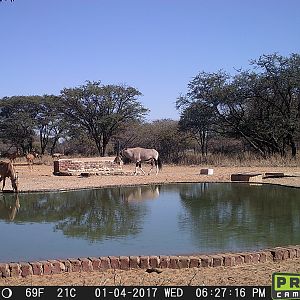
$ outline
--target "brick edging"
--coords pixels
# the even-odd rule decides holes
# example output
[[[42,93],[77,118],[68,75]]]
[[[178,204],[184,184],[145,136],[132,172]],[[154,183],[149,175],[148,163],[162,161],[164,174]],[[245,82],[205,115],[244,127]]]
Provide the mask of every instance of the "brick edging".
[[[168,256],[164,255],[158,256],[108,256],[58,260],[49,260],[29,262],[7,263],[0,263],[0,277],[24,277],[34,275],[43,275],[58,274],[68,272],[82,272],[101,271],[109,269],[119,269],[123,270],[136,269],[161,268],[169,268],[173,269],[190,268],[219,267],[219,266],[230,267],[245,264],[255,264],[274,261],[278,261],[300,257],[300,245],[294,245],[296,246],[277,247],[254,252],[225,253],[206,255],[190,255]]]

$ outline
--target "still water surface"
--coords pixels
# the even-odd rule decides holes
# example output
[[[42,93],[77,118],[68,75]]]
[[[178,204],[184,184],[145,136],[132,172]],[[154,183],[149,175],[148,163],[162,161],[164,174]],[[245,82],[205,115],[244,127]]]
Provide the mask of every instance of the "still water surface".
[[[274,246],[300,243],[300,189],[268,185],[254,185],[231,183],[193,183],[191,184],[175,184],[133,187],[111,188],[53,193],[20,194],[16,200],[15,195],[0,195],[0,235],[1,241],[0,262],[16,261],[28,261],[45,259],[116,255],[166,255],[251,250],[261,249]]]

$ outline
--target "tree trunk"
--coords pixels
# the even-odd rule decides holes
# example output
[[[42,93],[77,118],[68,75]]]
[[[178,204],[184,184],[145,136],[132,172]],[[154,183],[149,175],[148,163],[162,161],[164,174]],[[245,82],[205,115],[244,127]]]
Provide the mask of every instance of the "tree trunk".
[[[44,155],[45,153],[46,148],[48,143],[48,138],[44,136],[41,130],[40,132],[40,140],[41,154]]]
[[[295,158],[296,158],[297,150],[296,145],[293,139],[294,138],[291,138],[290,143],[292,153],[292,157]]]
[[[57,143],[59,138],[57,135],[56,137],[54,137],[52,145],[50,150],[51,156],[53,154]]]
[[[103,152],[101,144],[103,143],[101,143],[102,139],[102,134],[97,134],[99,133],[95,132],[91,134],[91,138],[92,137],[94,141],[99,154],[99,156],[103,156],[102,153]]]
[[[102,151],[102,152],[101,156],[104,157],[105,155],[107,146],[109,142],[109,138],[108,138],[104,136],[103,136]]]

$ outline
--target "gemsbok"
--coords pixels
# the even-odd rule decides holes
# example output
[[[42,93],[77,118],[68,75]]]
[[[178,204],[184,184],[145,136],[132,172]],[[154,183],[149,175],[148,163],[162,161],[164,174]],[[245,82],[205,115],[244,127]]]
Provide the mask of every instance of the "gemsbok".
[[[12,163],[10,162],[5,162],[1,161],[0,164],[0,174],[1,178],[0,179],[0,183],[3,179],[3,184],[2,191],[4,190],[6,177],[8,177],[10,178],[12,187],[14,192],[18,193],[18,178],[17,173],[16,173]]]
[[[162,165],[161,161],[159,157],[159,153],[154,149],[147,149],[138,147],[134,148],[128,148],[121,151],[121,156],[127,158],[136,163],[136,167],[135,170],[134,175],[137,175],[138,171],[138,167],[139,168],[145,176],[145,173],[141,166],[141,162],[150,162],[151,164],[151,168],[148,174],[149,176],[153,168],[153,161],[156,167],[156,175],[158,174],[158,170],[162,170]]]

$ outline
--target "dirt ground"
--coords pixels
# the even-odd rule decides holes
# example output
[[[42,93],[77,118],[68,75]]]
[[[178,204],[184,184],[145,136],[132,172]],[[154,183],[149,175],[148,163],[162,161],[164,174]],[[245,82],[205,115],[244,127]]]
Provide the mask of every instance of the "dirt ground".
[[[11,285],[113,285],[195,285],[271,285],[271,276],[273,272],[281,272],[300,273],[300,258],[279,262],[243,265],[228,268],[224,267],[172,270],[174,269],[163,269],[161,273],[148,273],[144,270],[131,270],[127,271],[117,270],[110,270],[99,272],[66,273],[57,275],[31,276],[24,278],[0,278],[0,286]],[[209,167],[214,169],[214,175],[200,175],[200,169],[208,166],[178,166],[166,165],[158,175],[153,174],[149,176],[134,176],[126,175],[81,177],[77,176],[53,176],[53,165],[34,165],[32,170],[25,164],[21,162],[14,165],[19,176],[19,186],[20,192],[61,190],[111,186],[148,184],[155,183],[188,182],[229,182],[231,173],[256,172],[260,173],[271,172],[283,172],[288,176],[283,178],[263,179],[264,183],[288,185],[300,188],[300,169],[295,167]],[[124,171],[134,171],[133,164],[124,166]],[[8,179],[6,189],[12,189]]]

